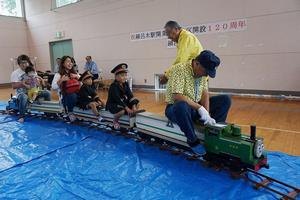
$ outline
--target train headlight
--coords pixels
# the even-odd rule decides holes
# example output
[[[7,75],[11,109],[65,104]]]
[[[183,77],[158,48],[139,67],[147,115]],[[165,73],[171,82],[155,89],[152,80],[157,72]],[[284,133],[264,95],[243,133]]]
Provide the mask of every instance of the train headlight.
[[[254,151],[254,156],[257,158],[261,157],[263,153],[264,149],[264,145],[262,140],[258,140],[255,142]]]

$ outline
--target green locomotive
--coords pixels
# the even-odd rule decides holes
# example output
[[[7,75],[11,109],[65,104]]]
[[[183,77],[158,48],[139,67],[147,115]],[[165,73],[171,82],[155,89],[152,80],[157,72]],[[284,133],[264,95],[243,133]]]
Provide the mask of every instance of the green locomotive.
[[[204,126],[200,122],[195,124],[195,133],[199,139],[203,142],[207,153],[203,159],[223,165],[228,165],[232,168],[238,170],[246,168],[250,168],[256,170],[258,170],[263,167],[268,167],[267,160],[267,156],[264,151],[263,138],[256,138],[256,127],[251,125],[251,136],[247,135],[241,133],[241,128],[233,124],[224,124],[218,123],[212,126]],[[178,125],[172,123],[165,117],[153,113],[146,112],[142,113],[139,113],[136,118],[136,125],[138,130],[152,137],[159,138],[170,143],[186,148],[189,148],[185,134],[180,129]]]
[[[256,127],[251,125],[251,133],[250,137],[241,133],[241,129],[238,125],[230,124],[221,126],[209,126],[204,129],[205,137],[204,141],[207,154],[205,157],[208,160],[216,162],[228,163],[233,167],[238,169],[243,168],[250,168],[256,170],[256,171],[263,167],[268,168],[267,159],[264,149],[263,138],[256,138]]]

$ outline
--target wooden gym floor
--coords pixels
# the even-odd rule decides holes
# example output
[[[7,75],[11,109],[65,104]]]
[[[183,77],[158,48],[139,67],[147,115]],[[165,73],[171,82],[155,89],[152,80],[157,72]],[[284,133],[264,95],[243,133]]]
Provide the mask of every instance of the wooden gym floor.
[[[241,126],[244,133],[249,133],[249,128],[250,124],[257,124],[257,135],[264,137],[265,149],[272,151],[278,151],[293,155],[300,156],[300,101],[279,100],[269,99],[261,99],[241,97],[232,97],[232,105],[227,121]],[[145,109],[148,111],[164,115],[164,110],[165,106],[164,99],[164,93],[158,92],[136,90],[138,91],[134,91],[135,96],[141,100],[141,108]],[[4,101],[8,100],[13,90],[9,88],[0,89],[0,100]],[[107,97],[107,91],[100,91],[100,95],[105,101]],[[56,95],[53,91],[53,100],[57,99]]]

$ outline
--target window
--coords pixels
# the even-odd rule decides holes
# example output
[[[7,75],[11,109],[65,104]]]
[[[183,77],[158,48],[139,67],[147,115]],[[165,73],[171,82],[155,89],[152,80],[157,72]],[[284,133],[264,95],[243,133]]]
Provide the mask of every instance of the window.
[[[81,1],[82,0],[52,0],[53,6],[53,8],[57,8],[71,4]]]
[[[24,0],[0,0],[0,15],[11,16],[18,17],[22,17],[23,13],[22,10],[22,1]]]

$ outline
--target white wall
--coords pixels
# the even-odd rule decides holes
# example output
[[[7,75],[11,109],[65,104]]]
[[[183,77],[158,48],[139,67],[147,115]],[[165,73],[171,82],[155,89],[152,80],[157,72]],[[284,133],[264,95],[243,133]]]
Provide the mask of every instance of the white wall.
[[[222,65],[218,71],[217,78],[211,81],[210,86],[213,88],[300,91],[300,0],[212,0],[208,1],[200,0],[84,0],[79,3],[50,11],[51,0],[25,0],[29,32],[28,33],[30,54],[38,57],[38,69],[50,69],[49,41],[55,41],[55,31],[65,31],[65,39],[73,39],[74,57],[82,68],[85,55],[91,55],[94,59],[103,69],[105,78],[111,77],[110,69],[120,62],[127,62],[134,80],[134,84],[144,85],[144,79],[148,79],[146,85],[154,85],[154,73],[161,73],[171,64],[175,57],[176,49],[166,49],[166,40],[159,40],[131,42],[129,38],[130,33],[135,32],[162,29],[166,21],[171,19],[176,20],[183,25],[198,24],[234,19],[246,18],[248,23],[247,31],[202,35],[198,37],[205,48],[215,51],[221,57]]]
[[[13,70],[13,65],[9,58],[14,58],[23,53],[28,54],[29,50],[28,51],[27,36],[27,29],[25,21],[21,18],[17,18],[11,17],[0,16],[0,84],[5,83],[10,83],[10,75]]]

